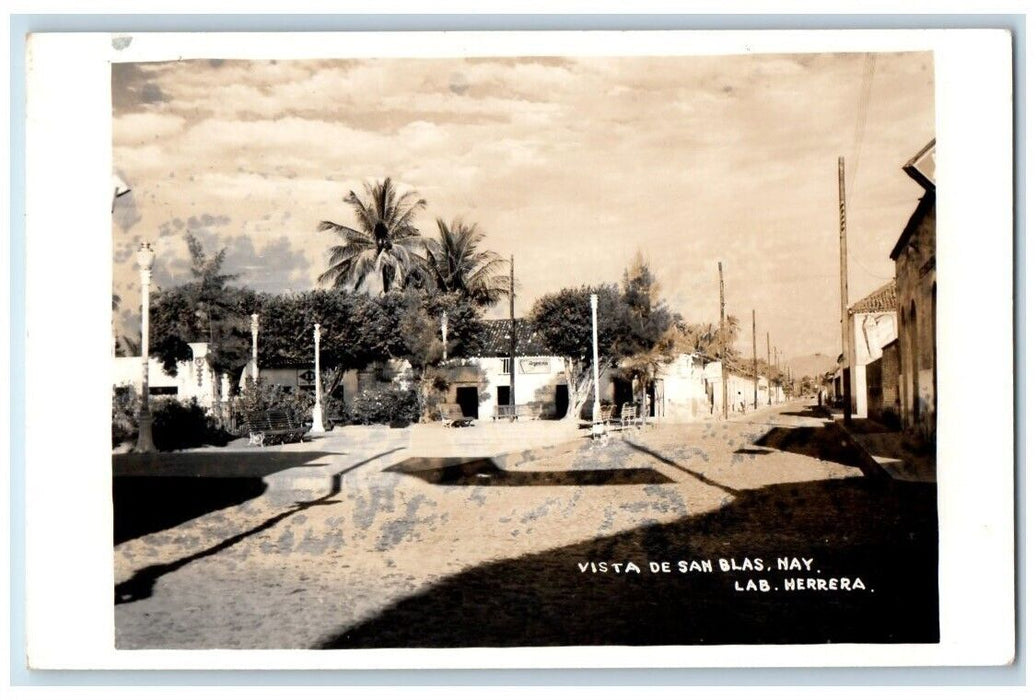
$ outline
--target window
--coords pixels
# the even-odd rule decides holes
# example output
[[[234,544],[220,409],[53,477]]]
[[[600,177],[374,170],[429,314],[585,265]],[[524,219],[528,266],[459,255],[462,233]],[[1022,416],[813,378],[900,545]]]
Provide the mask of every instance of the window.
[[[510,375],[512,364],[511,358],[504,358],[501,360],[502,366],[501,373]]]

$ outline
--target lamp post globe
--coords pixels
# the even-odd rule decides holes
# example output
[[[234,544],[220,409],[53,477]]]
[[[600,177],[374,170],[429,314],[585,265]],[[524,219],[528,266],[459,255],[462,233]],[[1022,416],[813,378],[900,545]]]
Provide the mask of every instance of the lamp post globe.
[[[152,416],[150,410],[149,397],[149,293],[151,276],[155,257],[155,253],[149,243],[142,243],[136,255],[141,277],[141,356],[142,368],[141,399],[138,417],[139,426],[137,448],[138,452],[156,452],[152,434]]]

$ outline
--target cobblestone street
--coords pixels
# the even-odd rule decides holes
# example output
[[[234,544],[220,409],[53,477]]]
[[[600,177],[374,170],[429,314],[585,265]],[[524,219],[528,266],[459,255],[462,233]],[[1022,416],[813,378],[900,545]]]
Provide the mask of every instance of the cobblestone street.
[[[788,404],[733,419],[614,432],[600,445],[552,423],[482,425],[466,430],[424,424],[407,430],[336,431],[304,444],[264,449],[237,447],[191,453],[194,477],[176,470],[189,454],[171,455],[155,478],[116,463],[115,619],[117,648],[296,648],[368,646],[509,646],[568,644],[728,643],[735,641],[933,641],[938,638],[934,486],[885,484],[866,478],[834,426],[800,405]],[[165,521],[149,510],[147,489],[188,502],[218,483],[241,494]],[[227,466],[276,453],[283,459],[257,471]],[[815,591],[816,578],[837,589],[858,579],[866,590]],[[711,563],[712,572],[676,571],[694,561]],[[786,592],[786,578],[803,578],[802,591]],[[122,523],[146,512],[158,525]],[[669,562],[671,572],[651,572],[651,562]]]

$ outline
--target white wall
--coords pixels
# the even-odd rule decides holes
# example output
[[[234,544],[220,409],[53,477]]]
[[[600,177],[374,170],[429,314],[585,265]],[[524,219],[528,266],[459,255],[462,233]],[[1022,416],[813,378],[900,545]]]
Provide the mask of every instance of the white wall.
[[[519,407],[534,402],[543,402],[553,405],[556,385],[567,385],[564,358],[538,356],[540,357],[519,357],[515,359],[515,405]],[[497,401],[497,388],[503,386],[510,387],[510,373],[504,371],[506,358],[478,358],[477,362],[486,375],[489,385],[485,390],[488,396],[481,401],[479,407],[479,419],[492,419]]]
[[[881,358],[883,347],[897,338],[898,326],[895,312],[856,313],[852,315],[853,343],[851,356],[852,362],[851,384],[850,388],[853,400],[853,416],[866,417],[868,413],[868,405],[866,375],[866,366],[872,362]]]
[[[176,388],[175,397],[182,400],[197,399],[199,404],[205,407],[210,407],[213,400],[213,374],[204,356],[205,347],[198,348],[192,347],[195,356],[192,360],[178,363],[176,376],[168,374],[164,369],[161,362],[150,357],[148,363],[148,381],[150,389],[163,388]],[[132,386],[135,392],[140,393],[142,381],[142,357],[112,357],[112,387]]]
[[[683,422],[690,421],[710,413],[710,405],[706,388],[707,381],[704,363],[690,354],[681,354],[671,363],[662,368],[657,377],[662,383],[662,396],[663,406],[655,406],[657,419],[668,422]]]

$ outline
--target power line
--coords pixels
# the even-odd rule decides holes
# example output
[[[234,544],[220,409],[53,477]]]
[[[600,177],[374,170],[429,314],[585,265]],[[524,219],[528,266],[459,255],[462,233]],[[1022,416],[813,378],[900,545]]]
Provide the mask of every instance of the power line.
[[[863,138],[865,130],[876,61],[875,54],[871,53],[865,56],[860,94],[857,106],[856,123],[854,131],[853,162],[852,170],[849,180],[849,189],[847,201],[851,203],[859,164]]]

